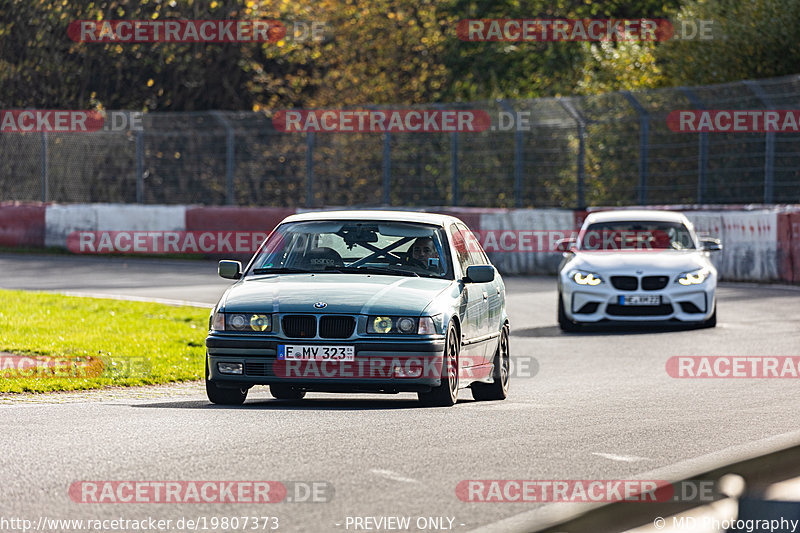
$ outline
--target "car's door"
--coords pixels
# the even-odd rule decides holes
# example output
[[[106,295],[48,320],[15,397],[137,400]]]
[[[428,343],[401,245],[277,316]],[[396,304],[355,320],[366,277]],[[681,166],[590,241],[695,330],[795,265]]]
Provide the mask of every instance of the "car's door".
[[[502,313],[502,300],[504,293],[499,280],[496,276],[493,281],[473,285],[480,286],[485,305],[483,307],[480,328],[480,334],[483,339],[485,363],[491,364],[496,346]],[[483,265],[491,265],[477,238],[465,225],[459,223],[459,229],[465,234],[470,255],[470,264]]]
[[[488,312],[488,295],[484,283],[465,283],[460,283],[461,291],[461,306],[460,313],[462,321],[462,368],[485,365],[485,343],[482,339],[485,335],[485,325]],[[469,231],[463,226],[454,224],[450,227],[456,253],[456,261],[460,267],[460,279],[465,276],[467,268],[473,264],[469,248]]]

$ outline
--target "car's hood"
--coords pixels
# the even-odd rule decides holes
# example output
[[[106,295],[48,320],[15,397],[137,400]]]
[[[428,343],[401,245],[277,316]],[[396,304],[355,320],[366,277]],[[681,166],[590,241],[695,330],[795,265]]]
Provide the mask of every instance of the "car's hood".
[[[640,269],[644,275],[654,275],[666,273],[677,273],[694,270],[710,265],[709,261],[702,251],[624,251],[606,252],[596,251],[582,252],[578,251],[568,264],[569,269],[578,268],[600,273],[605,272],[634,272]]]
[[[453,282],[448,280],[377,275],[323,273],[319,274],[293,274],[271,275],[245,279],[230,288],[224,298],[223,304],[226,312],[332,313],[353,314],[397,314],[419,315],[430,302]],[[328,304],[322,310],[313,307],[318,301]]]

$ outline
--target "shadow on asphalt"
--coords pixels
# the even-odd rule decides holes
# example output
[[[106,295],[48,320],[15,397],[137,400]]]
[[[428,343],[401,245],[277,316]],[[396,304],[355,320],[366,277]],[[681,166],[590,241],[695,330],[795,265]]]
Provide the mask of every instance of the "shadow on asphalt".
[[[198,409],[217,410],[280,410],[303,411],[364,411],[410,409],[418,410],[447,409],[452,408],[440,408],[424,407],[415,399],[406,398],[389,400],[359,399],[360,398],[347,399],[335,398],[337,399],[312,398],[300,400],[280,400],[267,398],[248,399],[242,406],[226,406],[213,404],[206,400],[200,400],[131,404],[130,407],[149,408]],[[467,404],[475,402],[472,398],[459,399],[458,404]],[[463,393],[469,395],[468,391]]]
[[[628,335],[642,335],[647,334],[676,332],[697,330],[705,328],[694,325],[657,325],[619,324],[621,325],[589,326],[581,326],[581,330],[577,332],[564,332],[557,326],[546,326],[518,329],[512,329],[511,333],[511,337],[569,337]]]

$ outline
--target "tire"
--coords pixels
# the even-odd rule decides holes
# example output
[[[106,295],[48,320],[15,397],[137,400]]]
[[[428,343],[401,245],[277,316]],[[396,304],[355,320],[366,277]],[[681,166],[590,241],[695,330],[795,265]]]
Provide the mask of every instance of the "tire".
[[[493,376],[495,381],[491,384],[485,383],[473,383],[471,387],[474,400],[483,401],[504,400],[508,397],[510,362],[509,339],[509,330],[508,325],[504,325],[501,334],[499,343],[493,359],[494,367]]]
[[[448,328],[446,339],[442,368],[441,385],[428,392],[418,392],[418,399],[423,405],[428,406],[448,407],[452,406],[457,402],[459,383],[459,373],[458,368],[460,344],[455,327],[451,322]]]
[[[209,380],[208,356],[206,357],[205,368],[205,381],[207,396],[212,403],[220,405],[242,405],[246,399],[249,388],[230,388],[232,389],[218,387],[214,382]]]
[[[304,398],[306,392],[301,390],[296,389],[284,384],[272,384],[269,388],[272,396],[277,399],[294,400],[298,400]]]
[[[565,332],[575,332],[580,331],[580,326],[573,322],[566,316],[563,305],[563,301],[561,293],[559,291],[558,298],[558,323],[561,330]]]

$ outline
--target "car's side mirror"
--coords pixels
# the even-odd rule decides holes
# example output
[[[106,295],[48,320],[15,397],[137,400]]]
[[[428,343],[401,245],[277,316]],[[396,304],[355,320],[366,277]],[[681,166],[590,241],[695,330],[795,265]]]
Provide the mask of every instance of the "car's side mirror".
[[[242,274],[242,266],[239,261],[225,260],[220,260],[218,267],[218,273],[220,277],[228,279],[232,279],[237,280],[241,278]]]
[[[480,283],[484,283],[493,281],[495,277],[495,270],[493,266],[489,265],[473,265],[467,267],[466,274],[464,281],[467,282]]]
[[[556,250],[562,252],[569,252],[575,245],[577,241],[573,238],[565,238],[557,241],[556,246]]]
[[[701,244],[703,248],[703,250],[708,251],[722,251],[722,245],[720,239],[710,238],[705,238],[701,240]]]

